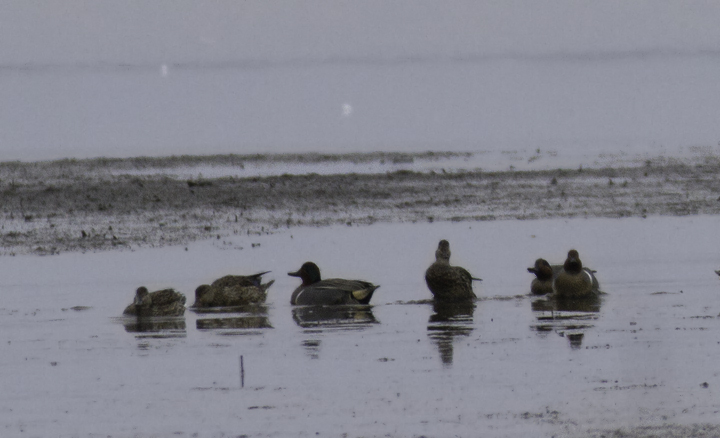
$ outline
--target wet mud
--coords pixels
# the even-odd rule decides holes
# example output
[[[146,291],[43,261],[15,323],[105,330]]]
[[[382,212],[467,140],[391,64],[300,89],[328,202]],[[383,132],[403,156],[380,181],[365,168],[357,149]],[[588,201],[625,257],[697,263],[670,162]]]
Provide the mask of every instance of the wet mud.
[[[66,251],[89,251],[178,245],[209,238],[223,240],[232,235],[260,235],[295,227],[368,224],[382,222],[485,221],[511,219],[521,220],[549,218],[678,216],[720,213],[720,156],[707,155],[691,162],[661,157],[651,158],[637,166],[543,170],[514,170],[487,172],[478,169],[447,172],[401,170],[384,173],[305,174],[245,177],[235,176],[183,179],[168,173],[179,166],[234,166],[240,169],[253,160],[276,160],[281,169],[284,163],[348,163],[358,169],[370,162],[440,160],[443,154],[386,154],[186,157],[74,160],[34,163],[0,163],[0,245],[4,254],[53,254]]]

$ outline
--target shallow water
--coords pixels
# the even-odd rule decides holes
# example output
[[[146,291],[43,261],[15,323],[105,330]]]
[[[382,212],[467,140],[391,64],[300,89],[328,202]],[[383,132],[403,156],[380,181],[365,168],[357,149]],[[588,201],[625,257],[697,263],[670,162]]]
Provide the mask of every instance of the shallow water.
[[[717,258],[719,216],[635,219],[595,219],[404,224],[298,229],[271,235],[199,242],[188,246],[117,252],[2,258],[0,340],[5,353],[0,358],[0,430],[4,436],[216,436],[246,434],[253,436],[418,436],[526,436],[581,435],[590,430],[676,423],[715,422],[720,410],[718,360],[720,356]],[[269,269],[275,281],[266,304],[229,313],[196,313],[188,309],[184,317],[137,322],[120,316],[140,284],[153,290],[171,285],[186,294],[191,305],[193,288],[228,273],[247,274]],[[575,308],[561,308],[526,295],[532,278],[526,270],[538,256],[557,264],[573,246],[597,274],[605,294],[599,302]],[[381,284],[370,307],[329,309],[291,308],[288,299],[298,280],[285,274],[310,259],[318,263],[325,277],[359,278]],[[441,237],[450,240],[453,261],[485,280],[475,290],[481,298],[472,307],[448,308],[433,305],[422,276]],[[241,388],[240,355],[243,359],[244,383]]]

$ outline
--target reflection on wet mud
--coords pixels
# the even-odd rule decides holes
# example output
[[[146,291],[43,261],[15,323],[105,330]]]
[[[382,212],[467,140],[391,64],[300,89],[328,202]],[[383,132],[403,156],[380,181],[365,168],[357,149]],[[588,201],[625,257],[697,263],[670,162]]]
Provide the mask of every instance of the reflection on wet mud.
[[[294,321],[300,327],[304,329],[304,334],[309,336],[301,342],[311,359],[318,359],[321,345],[321,336],[325,333],[329,333],[350,330],[363,330],[378,322],[372,312],[372,307],[365,305],[344,305],[342,306],[304,306],[294,307],[292,311]]]
[[[581,348],[585,332],[595,325],[591,322],[597,318],[601,307],[601,297],[594,297],[578,300],[557,300],[552,297],[543,297],[532,301],[531,307],[537,322],[530,327],[541,334],[553,331],[559,335],[567,338],[572,349]]]
[[[460,303],[446,303],[434,302],[433,305],[434,314],[430,316],[428,323],[428,335],[436,344],[442,361],[445,366],[452,366],[453,358],[453,340],[459,336],[466,337],[473,331],[473,317],[476,305],[472,302]]]
[[[196,328],[199,330],[218,330],[221,335],[249,335],[262,333],[262,329],[268,329],[273,328],[268,317],[268,308],[264,305],[249,305],[248,306],[217,308],[211,308],[195,309],[195,312],[200,315],[212,315],[215,317],[205,317],[196,319]]]
[[[173,338],[186,336],[186,323],[184,318],[166,318],[144,317],[135,317],[131,318],[124,318],[123,322],[126,332],[136,334],[136,338]]]

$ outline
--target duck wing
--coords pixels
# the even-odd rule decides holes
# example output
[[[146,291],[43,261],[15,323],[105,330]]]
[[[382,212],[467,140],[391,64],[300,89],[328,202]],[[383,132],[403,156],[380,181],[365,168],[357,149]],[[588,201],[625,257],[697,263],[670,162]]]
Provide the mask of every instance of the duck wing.
[[[232,275],[228,275],[214,281],[210,286],[218,288],[232,287],[261,286],[261,276],[271,271],[265,271],[263,272],[248,276]]]
[[[255,285],[249,286],[229,286],[216,291],[216,296],[223,297],[225,302],[223,305],[228,306],[233,306],[258,303],[264,303],[267,296],[267,289],[275,282],[272,280],[264,285],[256,286]]]
[[[592,290],[594,291],[598,291],[600,290],[599,285],[599,283],[595,275],[594,275],[597,271],[590,268],[584,267],[583,269],[587,274],[590,278],[592,285]]]
[[[317,283],[321,289],[328,290],[336,290],[348,294],[361,303],[366,305],[373,293],[379,286],[373,284],[365,281],[357,280],[333,279],[328,279]]]
[[[153,306],[164,306],[174,304],[179,302],[184,305],[186,300],[185,296],[181,293],[178,292],[173,289],[166,289],[150,293],[151,302]]]
[[[464,268],[460,267],[453,267],[456,271],[461,277],[467,281],[474,281],[472,280],[478,281],[482,281],[482,279],[474,277]]]
[[[301,286],[293,293],[292,304],[311,305],[358,304],[368,304],[374,292],[379,286],[373,284],[368,282],[359,280],[328,279],[306,286]]]
[[[450,266],[446,263],[441,263],[435,262],[427,269],[425,277],[428,287],[436,299],[447,301],[456,301],[477,298],[472,289],[472,283],[473,277],[467,270],[461,267],[454,267]]]

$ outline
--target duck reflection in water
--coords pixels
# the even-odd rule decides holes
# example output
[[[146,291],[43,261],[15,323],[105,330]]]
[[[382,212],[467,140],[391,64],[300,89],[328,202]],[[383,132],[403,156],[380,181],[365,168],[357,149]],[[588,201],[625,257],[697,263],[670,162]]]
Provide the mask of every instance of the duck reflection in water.
[[[379,323],[372,311],[372,307],[368,305],[334,305],[330,306],[299,306],[292,309],[293,319],[297,325],[303,329],[303,333],[307,336],[302,343],[308,354],[313,359],[318,359],[323,336],[339,335],[344,331],[361,331]]]
[[[317,328],[330,331],[349,330],[362,330],[370,325],[378,323],[373,314],[371,306],[363,305],[345,305],[341,306],[308,306],[296,307],[292,309],[293,318],[297,325],[303,328]]]
[[[218,330],[221,334],[226,335],[236,334],[241,335],[260,334],[265,329],[269,329],[273,328],[268,317],[268,307],[265,305],[253,305],[205,309],[194,309],[196,313],[204,317],[196,319],[196,328],[199,330]]]
[[[449,303],[434,301],[433,306],[434,314],[430,316],[428,323],[428,336],[436,343],[440,357],[444,366],[451,366],[453,362],[453,356],[454,350],[453,343],[457,337],[468,337],[473,330],[473,318],[476,305],[472,302]]]
[[[530,327],[540,334],[554,331],[559,335],[568,338],[571,348],[581,348],[585,332],[594,326],[593,321],[598,318],[602,303],[601,297],[596,295],[581,299],[558,299],[552,295],[547,297],[533,300],[531,306],[536,322]]]
[[[135,334],[139,338],[169,338],[186,337],[186,323],[184,318],[152,318],[138,317],[136,318],[124,318],[123,323],[126,332]]]

